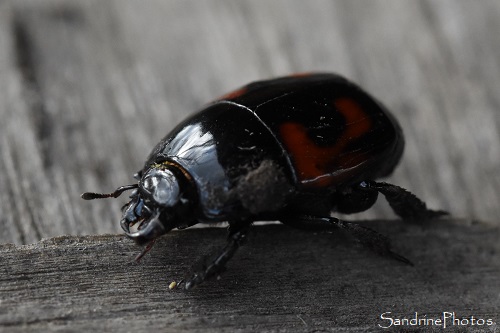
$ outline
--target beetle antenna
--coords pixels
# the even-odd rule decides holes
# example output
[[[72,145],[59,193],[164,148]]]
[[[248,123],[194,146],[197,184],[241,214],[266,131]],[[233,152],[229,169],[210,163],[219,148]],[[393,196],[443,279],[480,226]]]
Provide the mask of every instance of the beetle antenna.
[[[107,198],[116,198],[122,194],[125,191],[138,188],[140,186],[137,184],[133,184],[129,185],[121,186],[111,193],[102,193],[86,192],[81,195],[81,198],[85,200],[89,200]]]

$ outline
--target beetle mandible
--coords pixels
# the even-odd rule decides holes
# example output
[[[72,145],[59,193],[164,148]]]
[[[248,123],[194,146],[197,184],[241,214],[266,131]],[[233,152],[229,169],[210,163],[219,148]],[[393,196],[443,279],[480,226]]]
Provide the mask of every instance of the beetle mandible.
[[[438,210],[431,210],[413,194],[398,186],[374,180],[389,175],[399,162],[404,148],[404,139],[400,125],[384,106],[352,82],[336,74],[317,73],[295,75],[251,83],[220,98],[181,123],[159,142],[148,157],[142,170],[135,174],[136,184],[123,186],[108,194],[88,192],[81,195],[85,199],[117,197],[126,190],[133,190],[128,203],[124,206],[120,223],[127,236],[140,244],[148,244],[140,257],[150,249],[155,239],[175,228],[182,229],[200,223],[229,222],[228,243],[212,261],[185,281],[185,288],[189,289],[221,273],[228,261],[244,241],[249,227],[255,221],[277,221],[299,228],[311,230],[344,229],[364,245],[383,255],[387,255],[409,264],[409,260],[393,252],[388,239],[371,229],[330,216],[331,212],[354,213],[371,208],[380,192],[385,197],[396,214],[406,220],[418,220],[435,218],[448,213]]]

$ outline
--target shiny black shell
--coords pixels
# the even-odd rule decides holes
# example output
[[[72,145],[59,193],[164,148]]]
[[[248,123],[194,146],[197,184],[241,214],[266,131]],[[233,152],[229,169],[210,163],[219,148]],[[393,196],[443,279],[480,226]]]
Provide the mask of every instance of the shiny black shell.
[[[154,149],[147,160],[144,171],[154,164],[169,161],[178,165],[195,185],[198,192],[198,218],[203,221],[220,221],[247,215],[257,216],[262,213],[278,212],[292,206],[305,194],[324,196],[346,189],[364,180],[370,180],[389,175],[397,164],[403,152],[404,140],[400,126],[390,113],[376,100],[356,85],[335,74],[304,74],[251,83],[218,99],[174,128]]]

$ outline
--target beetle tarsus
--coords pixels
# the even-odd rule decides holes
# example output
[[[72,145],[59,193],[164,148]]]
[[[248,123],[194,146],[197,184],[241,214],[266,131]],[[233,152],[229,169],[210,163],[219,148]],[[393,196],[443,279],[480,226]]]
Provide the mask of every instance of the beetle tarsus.
[[[309,215],[302,215],[281,220],[282,223],[301,229],[315,231],[341,229],[349,233],[357,241],[363,246],[380,255],[389,257],[410,265],[413,266],[410,260],[392,251],[390,240],[385,236],[372,229],[360,225],[356,223],[343,221],[334,217],[321,217]]]
[[[401,262],[414,267],[414,264],[408,259],[394,252],[390,251],[389,251],[388,255],[394,259],[395,259]]]
[[[449,215],[448,212],[441,210],[434,210],[428,209],[425,203],[415,195],[404,188],[391,184],[383,182],[365,181],[360,186],[367,189],[373,189],[384,195],[394,212],[404,220],[415,221],[420,221],[438,218],[445,215]]]
[[[225,266],[229,260],[233,257],[239,247],[245,243],[248,229],[251,222],[244,221],[239,221],[237,222],[230,222],[228,241],[226,245],[218,255],[209,263],[204,265],[194,273],[190,278],[186,280],[184,287],[187,290],[191,289],[201,283],[209,279],[219,275],[225,270]]]

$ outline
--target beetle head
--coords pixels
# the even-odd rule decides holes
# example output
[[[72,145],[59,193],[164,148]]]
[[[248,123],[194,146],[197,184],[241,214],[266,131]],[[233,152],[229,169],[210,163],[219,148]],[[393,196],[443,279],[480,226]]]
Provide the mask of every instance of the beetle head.
[[[102,198],[117,197],[127,190],[133,189],[129,202],[122,207],[122,216],[120,224],[128,237],[134,240],[139,244],[144,244],[151,241],[175,228],[182,228],[193,224],[189,218],[192,200],[186,197],[189,193],[189,183],[182,174],[173,168],[168,162],[164,164],[154,164],[144,171],[137,173],[134,177],[138,180],[137,184],[123,186],[111,193],[107,194],[93,193],[89,192],[82,194],[82,198],[88,200]]]

